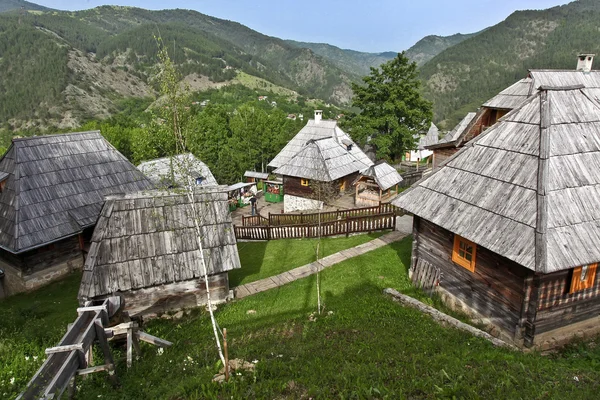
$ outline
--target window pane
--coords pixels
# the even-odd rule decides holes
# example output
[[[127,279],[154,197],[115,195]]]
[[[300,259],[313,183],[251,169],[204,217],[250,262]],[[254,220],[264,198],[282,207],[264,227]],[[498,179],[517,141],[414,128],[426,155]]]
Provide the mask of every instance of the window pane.
[[[461,250],[459,250],[459,257],[464,258],[465,258],[465,252]]]
[[[459,244],[460,249],[464,250],[466,248],[466,244],[462,241],[460,241]]]
[[[468,253],[467,252],[465,257],[467,261],[468,260],[470,263],[472,260],[472,255]]]
[[[586,265],[582,267],[580,278],[581,281],[585,281],[587,278],[588,266]]]
[[[473,251],[473,247],[471,245],[467,245],[466,247],[466,251],[469,253],[472,253]]]

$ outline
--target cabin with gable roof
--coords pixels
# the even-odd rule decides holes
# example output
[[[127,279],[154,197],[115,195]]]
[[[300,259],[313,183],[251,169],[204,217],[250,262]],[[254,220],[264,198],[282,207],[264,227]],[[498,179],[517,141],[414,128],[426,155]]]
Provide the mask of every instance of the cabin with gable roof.
[[[594,335],[600,331],[600,278],[596,273],[600,255],[600,160],[600,106],[598,89],[588,89],[581,85],[566,87],[544,87],[490,128],[468,143],[436,171],[397,197],[392,203],[414,215],[411,272],[432,268],[440,274],[437,290],[448,305],[462,310],[489,326],[496,335],[520,345],[545,349],[559,346],[574,337]]]
[[[35,289],[74,270],[82,268],[88,243],[104,202],[104,197],[111,194],[132,192],[150,188],[152,183],[96,131],[13,139],[12,143],[0,161],[0,268],[4,273],[4,278],[0,280],[5,296]]]

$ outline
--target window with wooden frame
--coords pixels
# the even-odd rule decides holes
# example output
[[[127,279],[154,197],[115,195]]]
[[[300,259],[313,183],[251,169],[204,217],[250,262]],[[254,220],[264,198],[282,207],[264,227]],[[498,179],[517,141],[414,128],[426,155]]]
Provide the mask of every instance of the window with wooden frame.
[[[476,244],[460,236],[455,234],[454,237],[454,242],[452,256],[452,261],[457,264],[467,269],[472,272],[474,272],[476,263]]]
[[[301,185],[304,186],[309,186],[309,181],[310,180],[306,179],[301,178]]]
[[[593,287],[595,280],[597,265],[597,263],[587,265],[574,268],[572,275],[570,289],[569,293],[573,293],[587,289]]]

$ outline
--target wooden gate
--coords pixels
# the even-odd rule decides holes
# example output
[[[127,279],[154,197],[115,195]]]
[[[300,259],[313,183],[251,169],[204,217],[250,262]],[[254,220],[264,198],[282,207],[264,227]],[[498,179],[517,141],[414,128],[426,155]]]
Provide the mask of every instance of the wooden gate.
[[[436,267],[430,263],[421,259],[420,258],[415,267],[411,278],[414,285],[422,289],[430,295],[432,295],[435,289],[439,284],[442,275],[440,269]]]

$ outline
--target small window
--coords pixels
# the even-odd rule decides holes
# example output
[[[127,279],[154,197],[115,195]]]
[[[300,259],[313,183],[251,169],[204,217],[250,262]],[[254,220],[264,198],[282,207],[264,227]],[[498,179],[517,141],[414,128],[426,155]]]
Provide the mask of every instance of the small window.
[[[458,235],[454,235],[454,243],[452,255],[452,261],[461,266],[474,273],[476,261],[476,244]]]
[[[196,185],[202,185],[205,178],[201,176],[200,177],[196,177]]]
[[[301,185],[304,186],[309,186],[309,180],[307,179],[301,179]]]
[[[570,293],[574,293],[580,291],[593,287],[595,279],[597,264],[590,264],[588,265],[582,266],[574,268],[572,276],[570,289]]]

